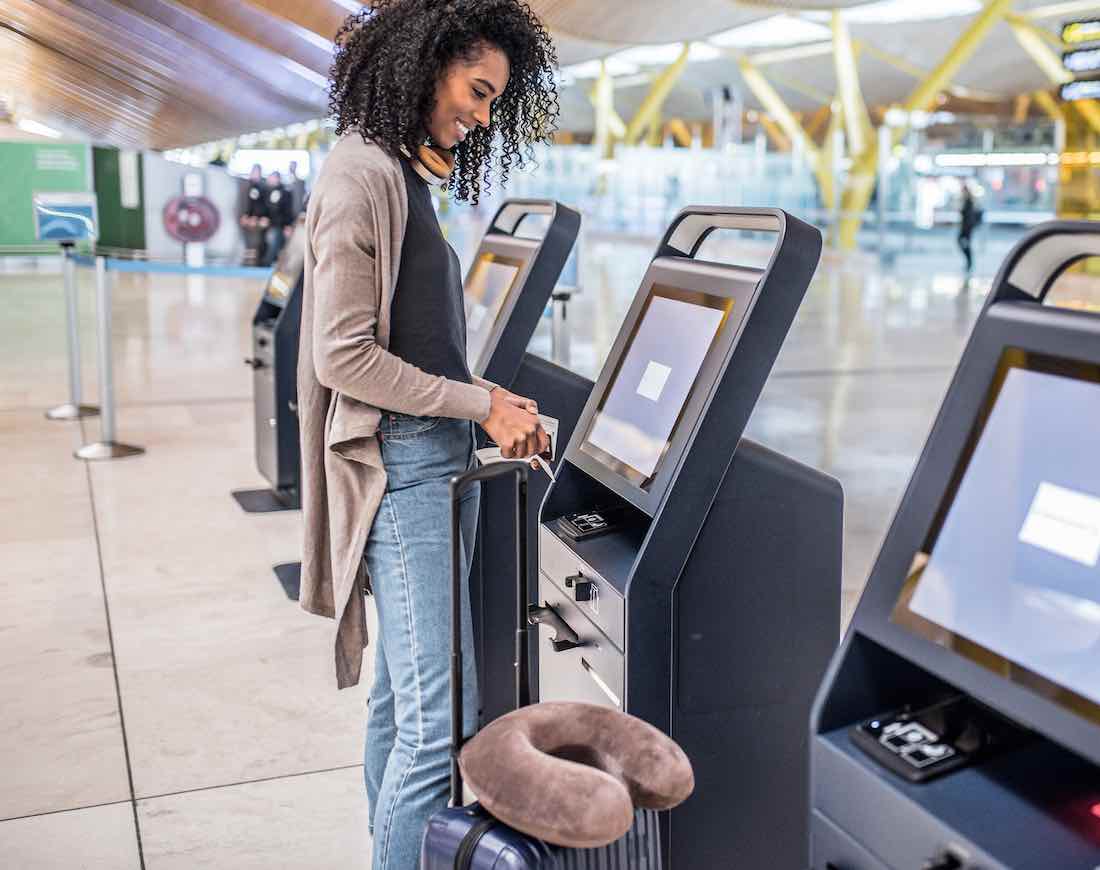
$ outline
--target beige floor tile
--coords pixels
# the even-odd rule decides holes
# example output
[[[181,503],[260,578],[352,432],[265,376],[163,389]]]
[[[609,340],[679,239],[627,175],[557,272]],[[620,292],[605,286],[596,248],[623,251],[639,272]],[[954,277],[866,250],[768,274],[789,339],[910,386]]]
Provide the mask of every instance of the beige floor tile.
[[[300,514],[245,515],[230,495],[231,485],[258,486],[262,482],[252,467],[249,405],[218,405],[135,407],[129,432],[137,442],[164,446],[134,460],[91,467],[135,784],[138,797],[341,766],[361,762],[367,684],[339,693],[335,688],[332,658],[333,622],[307,614],[287,598],[272,573],[272,565],[300,556]]]
[[[370,867],[370,846],[366,820],[366,802],[361,767],[139,801],[138,807],[147,870],[193,870],[201,867],[249,870],[365,870]]]
[[[137,870],[140,866],[132,805],[128,802],[9,821],[0,823],[0,866],[14,870]]]
[[[1,414],[8,423],[15,419],[26,436],[19,448],[24,472],[28,466],[52,467],[49,474],[36,480],[18,473],[6,480],[6,496],[0,500],[0,563],[0,680],[0,735],[0,819],[129,799],[129,790],[86,473],[83,464],[67,458],[76,433],[68,424],[51,424],[35,412]],[[13,440],[9,432],[0,433],[0,443]]]

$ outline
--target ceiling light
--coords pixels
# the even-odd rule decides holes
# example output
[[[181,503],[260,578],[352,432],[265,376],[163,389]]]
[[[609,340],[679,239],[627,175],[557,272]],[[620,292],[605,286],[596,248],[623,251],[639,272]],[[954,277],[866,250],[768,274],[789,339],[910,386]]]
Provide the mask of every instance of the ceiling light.
[[[832,38],[830,29],[800,16],[780,14],[727,30],[708,37],[709,43],[728,48],[754,48],[791,46]]]
[[[597,59],[567,66],[561,69],[562,73],[575,79],[594,79],[600,75],[601,61]],[[606,69],[610,76],[633,75],[639,72],[639,68],[636,64],[628,62],[613,56],[605,59]]]
[[[977,0],[922,0],[918,3],[913,0],[880,0],[843,10],[841,14],[847,22],[861,24],[881,24],[911,22],[941,19],[974,14],[982,10],[983,4]],[[817,20],[826,21],[830,19],[832,12],[809,12],[806,16]]]
[[[662,45],[641,45],[618,52],[609,58],[638,66],[667,66],[677,61],[683,50],[683,43],[671,43]],[[715,46],[697,42],[691,44],[688,56],[689,61],[708,61],[720,58],[722,54]]]
[[[23,131],[42,136],[52,138],[62,138],[62,133],[46,125],[31,119],[22,119],[17,122],[16,126]]]

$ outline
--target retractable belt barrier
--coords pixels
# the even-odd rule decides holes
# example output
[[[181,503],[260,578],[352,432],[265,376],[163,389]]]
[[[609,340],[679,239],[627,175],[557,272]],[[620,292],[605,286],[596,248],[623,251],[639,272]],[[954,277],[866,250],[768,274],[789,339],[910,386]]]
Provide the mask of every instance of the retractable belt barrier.
[[[82,446],[73,453],[77,459],[98,460],[119,458],[141,454],[144,448],[119,442],[116,438],[116,406],[114,390],[112,331],[112,309],[110,272],[137,272],[218,277],[253,277],[270,274],[268,268],[212,265],[208,266],[189,266],[178,263],[132,260],[74,254],[70,247],[63,247],[63,269],[66,293],[70,402],[46,412],[49,419],[70,420],[100,414],[100,438]],[[96,284],[96,323],[98,364],[99,408],[81,404],[82,396],[77,292],[74,272],[76,266],[94,269]]]

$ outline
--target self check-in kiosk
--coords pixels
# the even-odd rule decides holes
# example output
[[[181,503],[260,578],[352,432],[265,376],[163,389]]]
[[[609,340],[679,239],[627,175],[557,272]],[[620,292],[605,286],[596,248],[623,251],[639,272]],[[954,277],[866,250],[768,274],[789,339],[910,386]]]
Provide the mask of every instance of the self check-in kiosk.
[[[741,436],[819,261],[820,232],[780,210],[697,207],[679,213],[661,242],[566,448],[540,513],[538,596],[529,616],[538,626],[539,700],[578,700],[614,706],[658,726],[681,744],[694,764],[697,788],[691,799],[663,818],[666,867],[804,867],[807,766],[804,727],[815,687],[839,635],[842,493],[836,481]],[[704,240],[716,229],[754,231],[775,240],[765,268],[703,262],[696,257]]]
[[[266,283],[252,322],[252,356],[244,360],[253,370],[254,426],[254,449],[257,468],[271,489],[233,491],[233,496],[247,513],[298,509],[300,505],[300,446],[297,415],[297,388],[296,375],[305,248],[304,220],[299,218]]]
[[[931,870],[1092,870],[1100,865],[1100,433],[1100,316],[1093,312],[1048,307],[1042,304],[1054,280],[1073,262],[1100,255],[1100,224],[1057,221],[1035,229],[1009,254],[976,325],[870,576],[851,626],[826,675],[812,715],[812,867],[857,870],[922,867]]]

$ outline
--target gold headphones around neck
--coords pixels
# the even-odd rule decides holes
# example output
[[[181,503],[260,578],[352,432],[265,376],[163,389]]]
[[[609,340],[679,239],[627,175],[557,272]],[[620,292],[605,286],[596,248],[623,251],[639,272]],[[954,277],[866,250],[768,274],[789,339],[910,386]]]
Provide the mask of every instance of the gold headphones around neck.
[[[413,169],[421,179],[430,185],[440,186],[446,183],[454,166],[454,156],[450,151],[434,146],[425,144],[418,147],[415,156],[411,155],[403,146],[402,151],[408,158]]]

